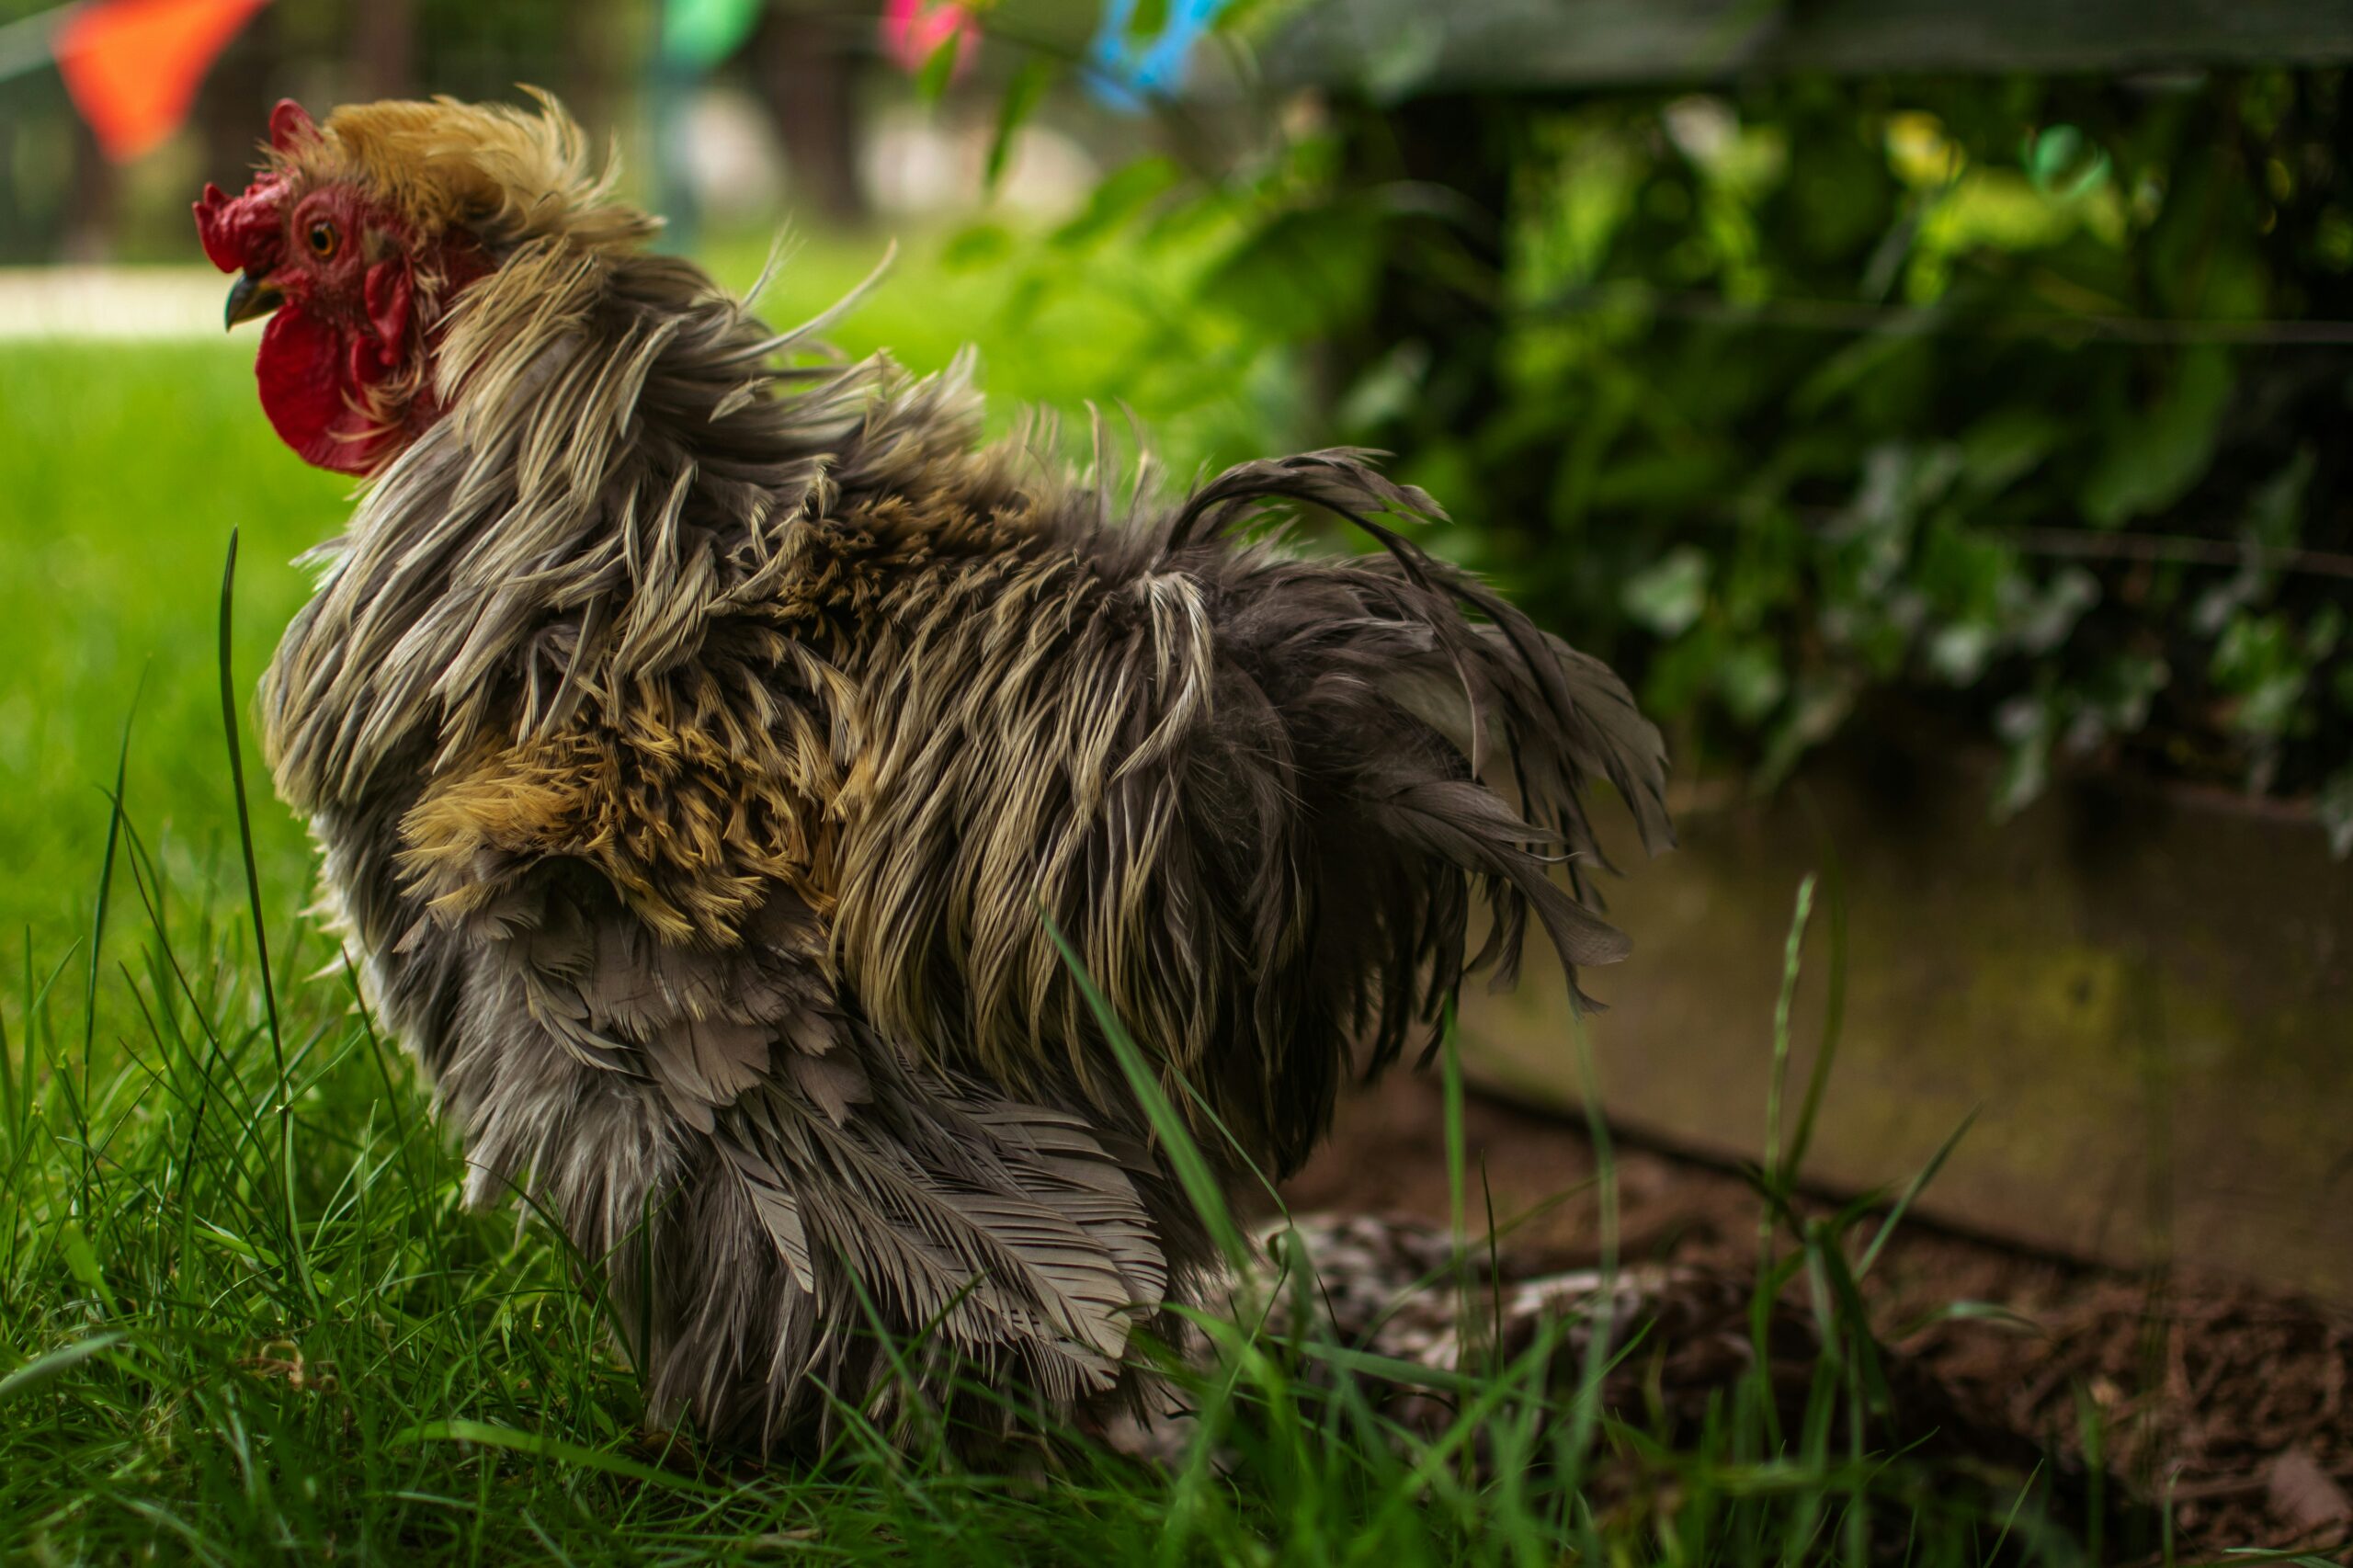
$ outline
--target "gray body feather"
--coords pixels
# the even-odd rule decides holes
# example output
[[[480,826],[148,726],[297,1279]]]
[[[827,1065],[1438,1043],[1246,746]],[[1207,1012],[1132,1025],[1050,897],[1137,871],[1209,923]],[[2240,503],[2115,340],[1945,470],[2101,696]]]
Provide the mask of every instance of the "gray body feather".
[[[1342,451],[1242,466],[1176,502],[1113,503],[1110,475],[1064,473],[1035,441],[983,447],[963,369],[913,382],[879,362],[808,372],[770,369],[785,347],[686,263],[557,239],[523,245],[455,306],[439,367],[450,412],[379,477],[286,636],[264,687],[265,725],[278,780],[323,846],[324,883],[378,1005],[430,1076],[486,1199],[529,1191],[603,1273],[663,1412],[758,1445],[822,1437],[835,1396],[892,1420],[926,1403],[992,1422],[951,1381],[1019,1381],[1051,1410],[1086,1412],[1133,1394],[1133,1335],[1199,1290],[1207,1244],[1044,928],[1050,915],[1186,1105],[1214,1109],[1201,1141],[1224,1169],[1295,1167],[1327,1124],[1338,1085],[1427,1037],[1468,969],[1515,963],[1528,912],[1571,964],[1616,960],[1626,944],[1586,907],[1585,785],[1602,775],[1660,842],[1662,746],[1616,679],[1392,529],[1435,506]],[[1340,511],[1387,547],[1371,557],[1304,560],[1245,535],[1254,517],[1293,504]],[[1471,902],[1494,911],[1487,949],[1468,951]],[[870,1313],[904,1342],[898,1370],[870,1330]]]

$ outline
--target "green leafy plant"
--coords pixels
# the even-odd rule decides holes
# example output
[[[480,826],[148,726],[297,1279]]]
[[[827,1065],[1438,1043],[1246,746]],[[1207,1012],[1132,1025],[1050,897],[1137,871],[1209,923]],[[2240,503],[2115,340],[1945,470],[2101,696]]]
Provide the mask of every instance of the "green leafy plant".
[[[1687,753],[1734,764],[1768,787],[1858,716],[1898,710],[2003,755],[1993,810],[2019,810],[2061,769],[2121,769],[2307,803],[2339,854],[2353,852],[2353,445],[2341,437],[2353,411],[2353,111],[2346,73],[2313,70],[2120,84],[2088,80],[1763,80],[1722,96],[1629,91],[1563,98],[1465,94],[1381,107],[1377,84],[1341,85],[1229,163],[1189,171],[1159,157],[1112,173],[1077,221],[1001,260],[1025,272],[1037,298],[1115,235],[1168,263],[1159,356],[1199,379],[1196,405],[1250,416],[1234,389],[1292,382],[1309,392],[1287,433],[1385,447],[1465,525],[1432,541],[1502,577],[1575,641],[1631,666]]]

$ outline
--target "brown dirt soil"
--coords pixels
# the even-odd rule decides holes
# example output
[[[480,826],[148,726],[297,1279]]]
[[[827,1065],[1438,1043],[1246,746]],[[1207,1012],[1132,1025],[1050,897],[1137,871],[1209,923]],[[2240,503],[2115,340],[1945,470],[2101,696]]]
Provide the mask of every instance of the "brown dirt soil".
[[[2087,1427],[2102,1431],[2106,1465],[2145,1501],[2169,1506],[2183,1550],[2300,1547],[2347,1561],[2353,1513],[2353,1312],[2181,1270],[2132,1276],[1906,1220],[1865,1285],[1881,1338],[1913,1371],[1932,1379],[1976,1419],[2079,1459]],[[1594,1147],[1583,1127],[1473,1093],[1465,1108],[1469,1230],[1483,1235],[1491,1204],[1513,1275],[1590,1267],[1597,1261],[1601,1210]],[[1334,1138],[1283,1193],[1290,1210],[1386,1215],[1445,1226],[1449,1200],[1440,1091],[1433,1077],[1397,1074],[1344,1104]],[[1614,1153],[1622,1261],[1751,1273],[1757,1256],[1759,1200],[1739,1174],[1621,1134]],[[2001,1315],[1951,1316],[1957,1301],[2002,1308]]]

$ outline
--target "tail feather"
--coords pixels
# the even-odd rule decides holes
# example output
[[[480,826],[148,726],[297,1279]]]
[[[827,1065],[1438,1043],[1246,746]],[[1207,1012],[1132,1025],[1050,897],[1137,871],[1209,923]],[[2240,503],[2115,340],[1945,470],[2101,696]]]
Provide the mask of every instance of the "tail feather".
[[[1336,832],[1351,820],[1396,858],[1376,880],[1362,865],[1381,858],[1358,841],[1339,892],[1372,892],[1377,939],[1372,1067],[1394,1059],[1410,1021],[1431,1024],[1464,973],[1492,966],[1499,984],[1514,978],[1530,910],[1569,971],[1574,1002],[1591,1005],[1574,983],[1577,966],[1621,961],[1631,943],[1600,916],[1590,869],[1607,868],[1584,799],[1594,777],[1607,778],[1631,812],[1646,851],[1656,853],[1674,842],[1664,798],[1665,743],[1612,670],[1546,632],[1468,571],[1429,555],[1382,518],[1438,519],[1445,515],[1425,493],[1378,473],[1368,451],[1336,449],[1238,466],[1211,481],[1169,519],[1160,542],[1166,561],[1225,542],[1274,505],[1308,503],[1345,518],[1381,545],[1386,557],[1298,565],[1340,585],[1358,613],[1306,619],[1332,603],[1278,580],[1266,595],[1261,683],[1276,687],[1287,733],[1323,741],[1302,766],[1350,809],[1324,812]],[[1466,959],[1468,890],[1476,883],[1493,922],[1486,945]],[[1324,909],[1325,921],[1362,919],[1366,906],[1356,897]],[[1551,873],[1565,866],[1567,889]]]
[[[1341,1083],[1399,1060],[1412,1040],[1435,1039],[1445,1006],[1472,971],[1514,974],[1531,917],[1569,967],[1620,960],[1628,943],[1601,918],[1587,873],[1600,859],[1582,796],[1596,777],[1614,782],[1653,848],[1666,842],[1663,744],[1614,676],[1547,635],[1466,571],[1424,553],[1393,523],[1442,516],[1427,494],[1378,474],[1361,452],[1332,450],[1240,466],[1146,522],[1093,479],[1040,501],[1042,546],[1013,574],[995,563],[909,602],[910,632],[875,650],[860,678],[894,695],[862,755],[859,810],[847,815],[835,938],[850,985],[881,1031],[1034,1097],[1082,1096],[1110,1124],[1132,1118],[1132,1103],[1039,911],[1064,934],[1100,995],[1158,1062],[1165,1086],[1206,1147],[1285,1173],[1300,1165],[1327,1125]],[[1267,514],[1312,505],[1343,516],[1383,547],[1364,556],[1301,558],[1238,537]],[[1491,911],[1487,941],[1472,950],[1473,898]]]

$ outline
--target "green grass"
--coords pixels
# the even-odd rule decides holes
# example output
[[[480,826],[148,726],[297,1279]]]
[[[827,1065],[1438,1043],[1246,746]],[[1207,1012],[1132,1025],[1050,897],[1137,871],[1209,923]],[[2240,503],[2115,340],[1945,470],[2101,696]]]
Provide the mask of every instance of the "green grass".
[[[0,485],[8,567],[0,585],[0,929],[9,936],[0,1007],[0,1561],[510,1561],[948,1560],[974,1562],[1805,1562],[1859,1554],[1866,1526],[1920,1562],[1980,1562],[2006,1524],[1902,1458],[1831,1448],[1829,1416],[1876,1393],[1843,1229],[1794,1223],[1777,1278],[1809,1278],[1833,1347],[1814,1377],[1819,1424],[1777,1431],[1755,1381],[1724,1390],[1721,1421],[1697,1448],[1668,1452],[1597,1408],[1598,1361],[1552,1376],[1543,1354],[1434,1388],[1461,1413],[1434,1440],[1377,1415],[1347,1347],[1213,1322],[1214,1365],[1188,1382],[1202,1421],[1188,1457],[1166,1472],[1116,1460],[1065,1433],[1037,1460],[991,1471],[850,1437],[820,1461],[759,1467],[643,1426],[637,1382],[546,1228],[460,1209],[460,1170],[396,1051],[359,1009],[322,937],[300,917],[309,874],[300,831],[254,777],[249,844],[231,797],[214,645],[221,566],[231,528],[243,530],[233,654],[239,705],[304,585],[288,559],[336,526],[346,484],[301,466],[272,439],[250,398],[249,346],[0,346]],[[1064,403],[1126,392],[1199,454],[1269,431],[1280,390],[1205,391],[1222,347],[1173,372],[1137,369],[1169,341],[1152,280],[1107,266],[1046,306],[1008,297],[1003,275],[948,268],[919,256],[838,337],[853,350],[888,340],[920,368],[982,336],[1000,393]],[[788,271],[771,310],[785,318],[827,300],[860,270],[860,246],[821,244]],[[1597,1514],[1595,1477],[1643,1477],[1643,1506]],[[2071,1561],[2029,1513],[2006,1528],[2010,1550]],[[1148,1097],[1155,1076],[1121,1034],[1121,1063]],[[256,925],[270,934],[275,996],[256,957]],[[119,820],[109,801],[133,708]],[[1476,1200],[1455,1139],[1454,1191]],[[722,267],[740,279],[757,256],[730,251]],[[1151,1107],[1176,1139],[1188,1119]]]
[[[384,1042],[333,980],[287,987],[282,1066],[233,904],[193,911],[177,938],[138,918],[156,879],[137,838],[123,840],[107,990],[134,1003],[142,1029],[95,1050],[80,1029],[78,966],[14,1005],[0,1132],[13,1210],[0,1285],[11,1360],[0,1381],[0,1551],[40,1562],[251,1561],[265,1554],[468,1561],[734,1561],[770,1557],[985,1562],[1545,1562],[1610,1558],[1762,1564],[1861,1557],[1868,1524],[1923,1562],[1979,1562],[2005,1537],[2029,1560],[2075,1561],[2031,1509],[2008,1517],[1996,1486],[1946,1493],[1925,1467],[1833,1443],[1831,1418],[1873,1394],[1870,1354],[1850,1286],[1816,1296],[1831,1335],[1803,1430],[1777,1428],[1760,1379],[1725,1388],[1720,1422],[1697,1448],[1666,1451],[1597,1409],[1598,1358],[1557,1375],[1550,1342],[1478,1376],[1413,1373],[1461,1414],[1419,1437],[1378,1413],[1358,1376],[1394,1371],[1313,1336],[1266,1331],[1260,1308],[1204,1324],[1220,1354],[1186,1385],[1201,1424],[1183,1461],[1166,1472],[1104,1455],[1071,1434],[1011,1470],[961,1466],[937,1450],[902,1457],[852,1427],[834,1454],[762,1469],[642,1427],[637,1384],[547,1232],[458,1208],[459,1173]],[[1845,1236],[1814,1224],[1776,1278],[1844,1277]],[[1108,1019],[1122,1068],[1181,1153],[1187,1119],[1159,1100],[1142,1051]],[[1619,1515],[1597,1517],[1584,1483],[1607,1472]],[[324,952],[300,934],[279,954],[310,964]]]

